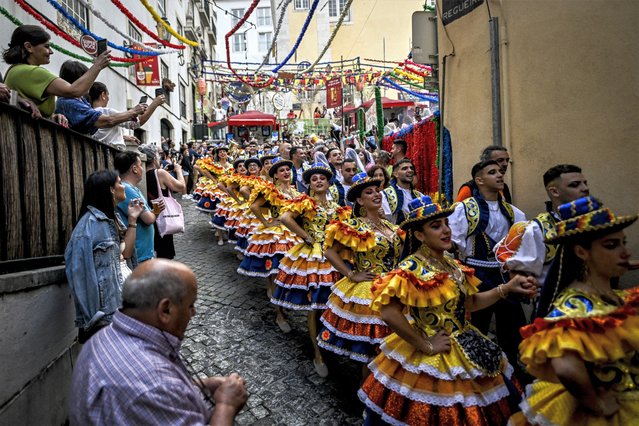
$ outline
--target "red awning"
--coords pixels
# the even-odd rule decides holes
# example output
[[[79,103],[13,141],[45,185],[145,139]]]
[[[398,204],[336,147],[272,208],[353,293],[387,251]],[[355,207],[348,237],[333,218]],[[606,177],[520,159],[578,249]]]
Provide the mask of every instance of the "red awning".
[[[383,109],[399,108],[400,107],[415,106],[415,101],[393,99],[386,97],[382,97],[382,103]],[[375,101],[374,97],[363,104],[364,108],[369,108]]]
[[[276,118],[273,114],[268,114],[257,111],[247,111],[247,112],[240,114],[235,115],[228,118],[228,126],[275,126],[276,122]]]
[[[218,122],[208,122],[207,127],[210,128],[217,128],[221,127],[226,126],[227,122],[225,121],[220,121]]]

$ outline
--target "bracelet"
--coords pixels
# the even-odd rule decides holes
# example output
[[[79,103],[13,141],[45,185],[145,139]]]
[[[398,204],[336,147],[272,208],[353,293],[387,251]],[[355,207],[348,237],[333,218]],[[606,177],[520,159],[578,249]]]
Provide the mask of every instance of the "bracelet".
[[[507,298],[507,296],[504,292],[503,290],[504,284],[500,284],[496,287],[497,291],[497,292],[500,298],[505,299]]]
[[[434,351],[434,349],[431,341],[429,340],[431,339],[426,338],[425,341],[427,345],[427,350],[426,354],[428,355],[432,355]]]
[[[137,224],[128,224],[128,228],[136,228],[137,226]]]

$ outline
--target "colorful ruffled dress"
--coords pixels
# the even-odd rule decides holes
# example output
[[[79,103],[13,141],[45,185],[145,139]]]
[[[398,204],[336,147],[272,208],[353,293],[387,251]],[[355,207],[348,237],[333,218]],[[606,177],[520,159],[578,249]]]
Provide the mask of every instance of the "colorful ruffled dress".
[[[552,425],[577,425],[598,426],[639,424],[639,288],[615,292],[624,302],[622,306],[617,306],[605,301],[598,295],[567,287],[557,298],[547,317],[536,319],[534,323],[522,328],[523,341],[520,345],[521,358],[530,373],[538,379],[526,388],[525,398],[521,404],[522,413],[512,418],[512,424],[527,424]],[[613,417],[603,418],[589,414],[558,380],[550,364],[551,359],[561,357],[568,351],[579,356],[584,362],[590,373],[590,377],[594,388],[602,388],[615,394],[620,409]]]
[[[248,239],[262,223],[253,213],[250,209],[251,201],[252,196],[241,205],[238,211],[239,216],[237,219],[237,224],[235,232],[236,242],[235,250],[239,251],[240,253],[244,254],[248,246]],[[242,181],[241,185],[249,188],[252,194],[255,190],[259,192],[261,187],[269,183],[261,176],[247,176]],[[265,218],[269,219],[270,215]]]
[[[357,361],[369,363],[377,353],[379,345],[392,331],[381,318],[379,314],[371,309],[372,294],[371,289],[373,281],[354,282],[345,276],[333,286],[327,305],[327,309],[322,315],[323,328],[317,338],[319,346],[338,354],[347,356]],[[367,221],[355,217],[342,222],[334,221],[326,228],[325,249],[333,246],[334,242],[338,242],[346,248],[341,254],[344,260],[352,265],[354,271],[370,271],[376,274],[389,272],[396,267],[401,254],[404,231],[398,230],[398,226],[385,221],[387,226],[395,232],[390,240],[380,233],[375,231]]]
[[[276,287],[270,302],[277,305],[294,310],[325,310],[331,286],[340,279],[340,275],[325,258],[323,252],[324,230],[328,223],[335,219],[344,220],[352,215],[349,207],[342,207],[331,201],[324,207],[308,196],[302,195],[281,209],[282,214],[288,211],[299,214],[302,221],[302,227],[314,240],[314,244],[310,246],[303,242],[296,245],[288,251],[280,262],[279,271],[275,279]]]
[[[261,277],[266,277],[277,274],[279,270],[279,264],[284,254],[302,240],[282,224],[266,227],[261,222],[256,230],[249,236],[245,256],[240,265],[237,272],[243,275]],[[281,209],[300,194],[293,190],[292,196],[279,191],[273,183],[268,182],[254,189],[249,200],[249,205],[253,204],[258,197],[263,196],[267,203],[262,207],[267,207],[270,212],[263,216],[275,219],[279,217]]]
[[[227,231],[226,222],[234,207],[237,204],[233,198],[226,194],[226,196],[221,198],[217,206],[212,223],[214,227],[220,230]],[[226,186],[228,186],[240,180],[242,175],[235,173],[228,175],[223,175],[219,177],[219,182]]]
[[[474,275],[474,270],[451,259],[444,260],[446,267],[439,265],[433,260],[414,254],[402,261],[397,269],[376,280],[373,286],[373,309],[378,312],[394,298],[399,299],[413,319],[412,327],[431,338],[442,329],[450,332],[451,352],[426,355],[393,332],[380,347],[381,353],[368,365],[371,372],[357,394],[367,407],[367,422],[379,417],[391,425],[460,425],[487,426],[506,424],[515,401],[509,401],[510,395],[518,396],[518,391],[510,380],[513,370],[502,350],[468,322],[465,304],[467,297],[474,295],[480,282]]]
[[[210,158],[203,158],[196,161],[196,166],[209,173],[215,179],[210,179],[203,175],[198,181],[198,187],[195,192],[200,194],[197,201],[197,209],[207,213],[214,213],[220,200],[229,196],[217,187],[220,176],[228,174],[232,171],[232,165],[228,164],[224,167],[216,163]]]

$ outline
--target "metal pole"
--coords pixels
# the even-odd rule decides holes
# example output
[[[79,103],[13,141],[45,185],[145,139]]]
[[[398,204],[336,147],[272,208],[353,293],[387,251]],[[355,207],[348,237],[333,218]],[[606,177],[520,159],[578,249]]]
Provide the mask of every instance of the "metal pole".
[[[343,137],[345,133],[345,125],[344,102],[344,88],[343,77],[344,73],[343,64],[343,54],[340,58],[341,65],[340,76],[340,82],[342,94],[341,99],[341,109],[342,113],[341,122],[341,126],[342,130],[340,134],[340,139],[338,142],[338,146],[341,146],[344,151],[344,145],[340,142],[345,139]]]
[[[444,56],[442,62],[442,69],[440,81],[441,83],[439,97],[439,132],[438,155],[439,162],[438,167],[438,203],[441,204],[443,196],[443,159],[444,129],[444,104],[445,86],[446,64],[447,56]]]
[[[497,17],[493,17],[489,20],[490,30],[491,58],[491,71],[492,93],[492,119],[493,145],[502,146],[501,117],[500,61],[499,50],[499,26]]]

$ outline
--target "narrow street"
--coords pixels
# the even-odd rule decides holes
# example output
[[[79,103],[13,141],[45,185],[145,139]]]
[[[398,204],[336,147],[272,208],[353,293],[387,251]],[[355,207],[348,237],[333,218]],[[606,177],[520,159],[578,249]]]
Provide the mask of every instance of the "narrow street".
[[[307,334],[306,313],[289,312],[289,322],[294,330],[284,335],[275,324],[273,310],[266,297],[264,279],[243,277],[235,272],[239,263],[233,245],[217,246],[206,215],[196,210],[194,203],[189,200],[181,200],[185,214],[186,232],[175,237],[176,259],[190,266],[197,276],[199,285],[196,317],[192,319],[182,347],[182,353],[190,364],[192,372],[208,375],[227,375],[235,371],[246,379],[250,397],[246,406],[237,418],[238,425],[329,425],[360,424],[363,408],[356,396],[360,378],[360,365],[342,358],[324,355],[331,374],[324,380],[315,373],[312,362],[312,348]]]

